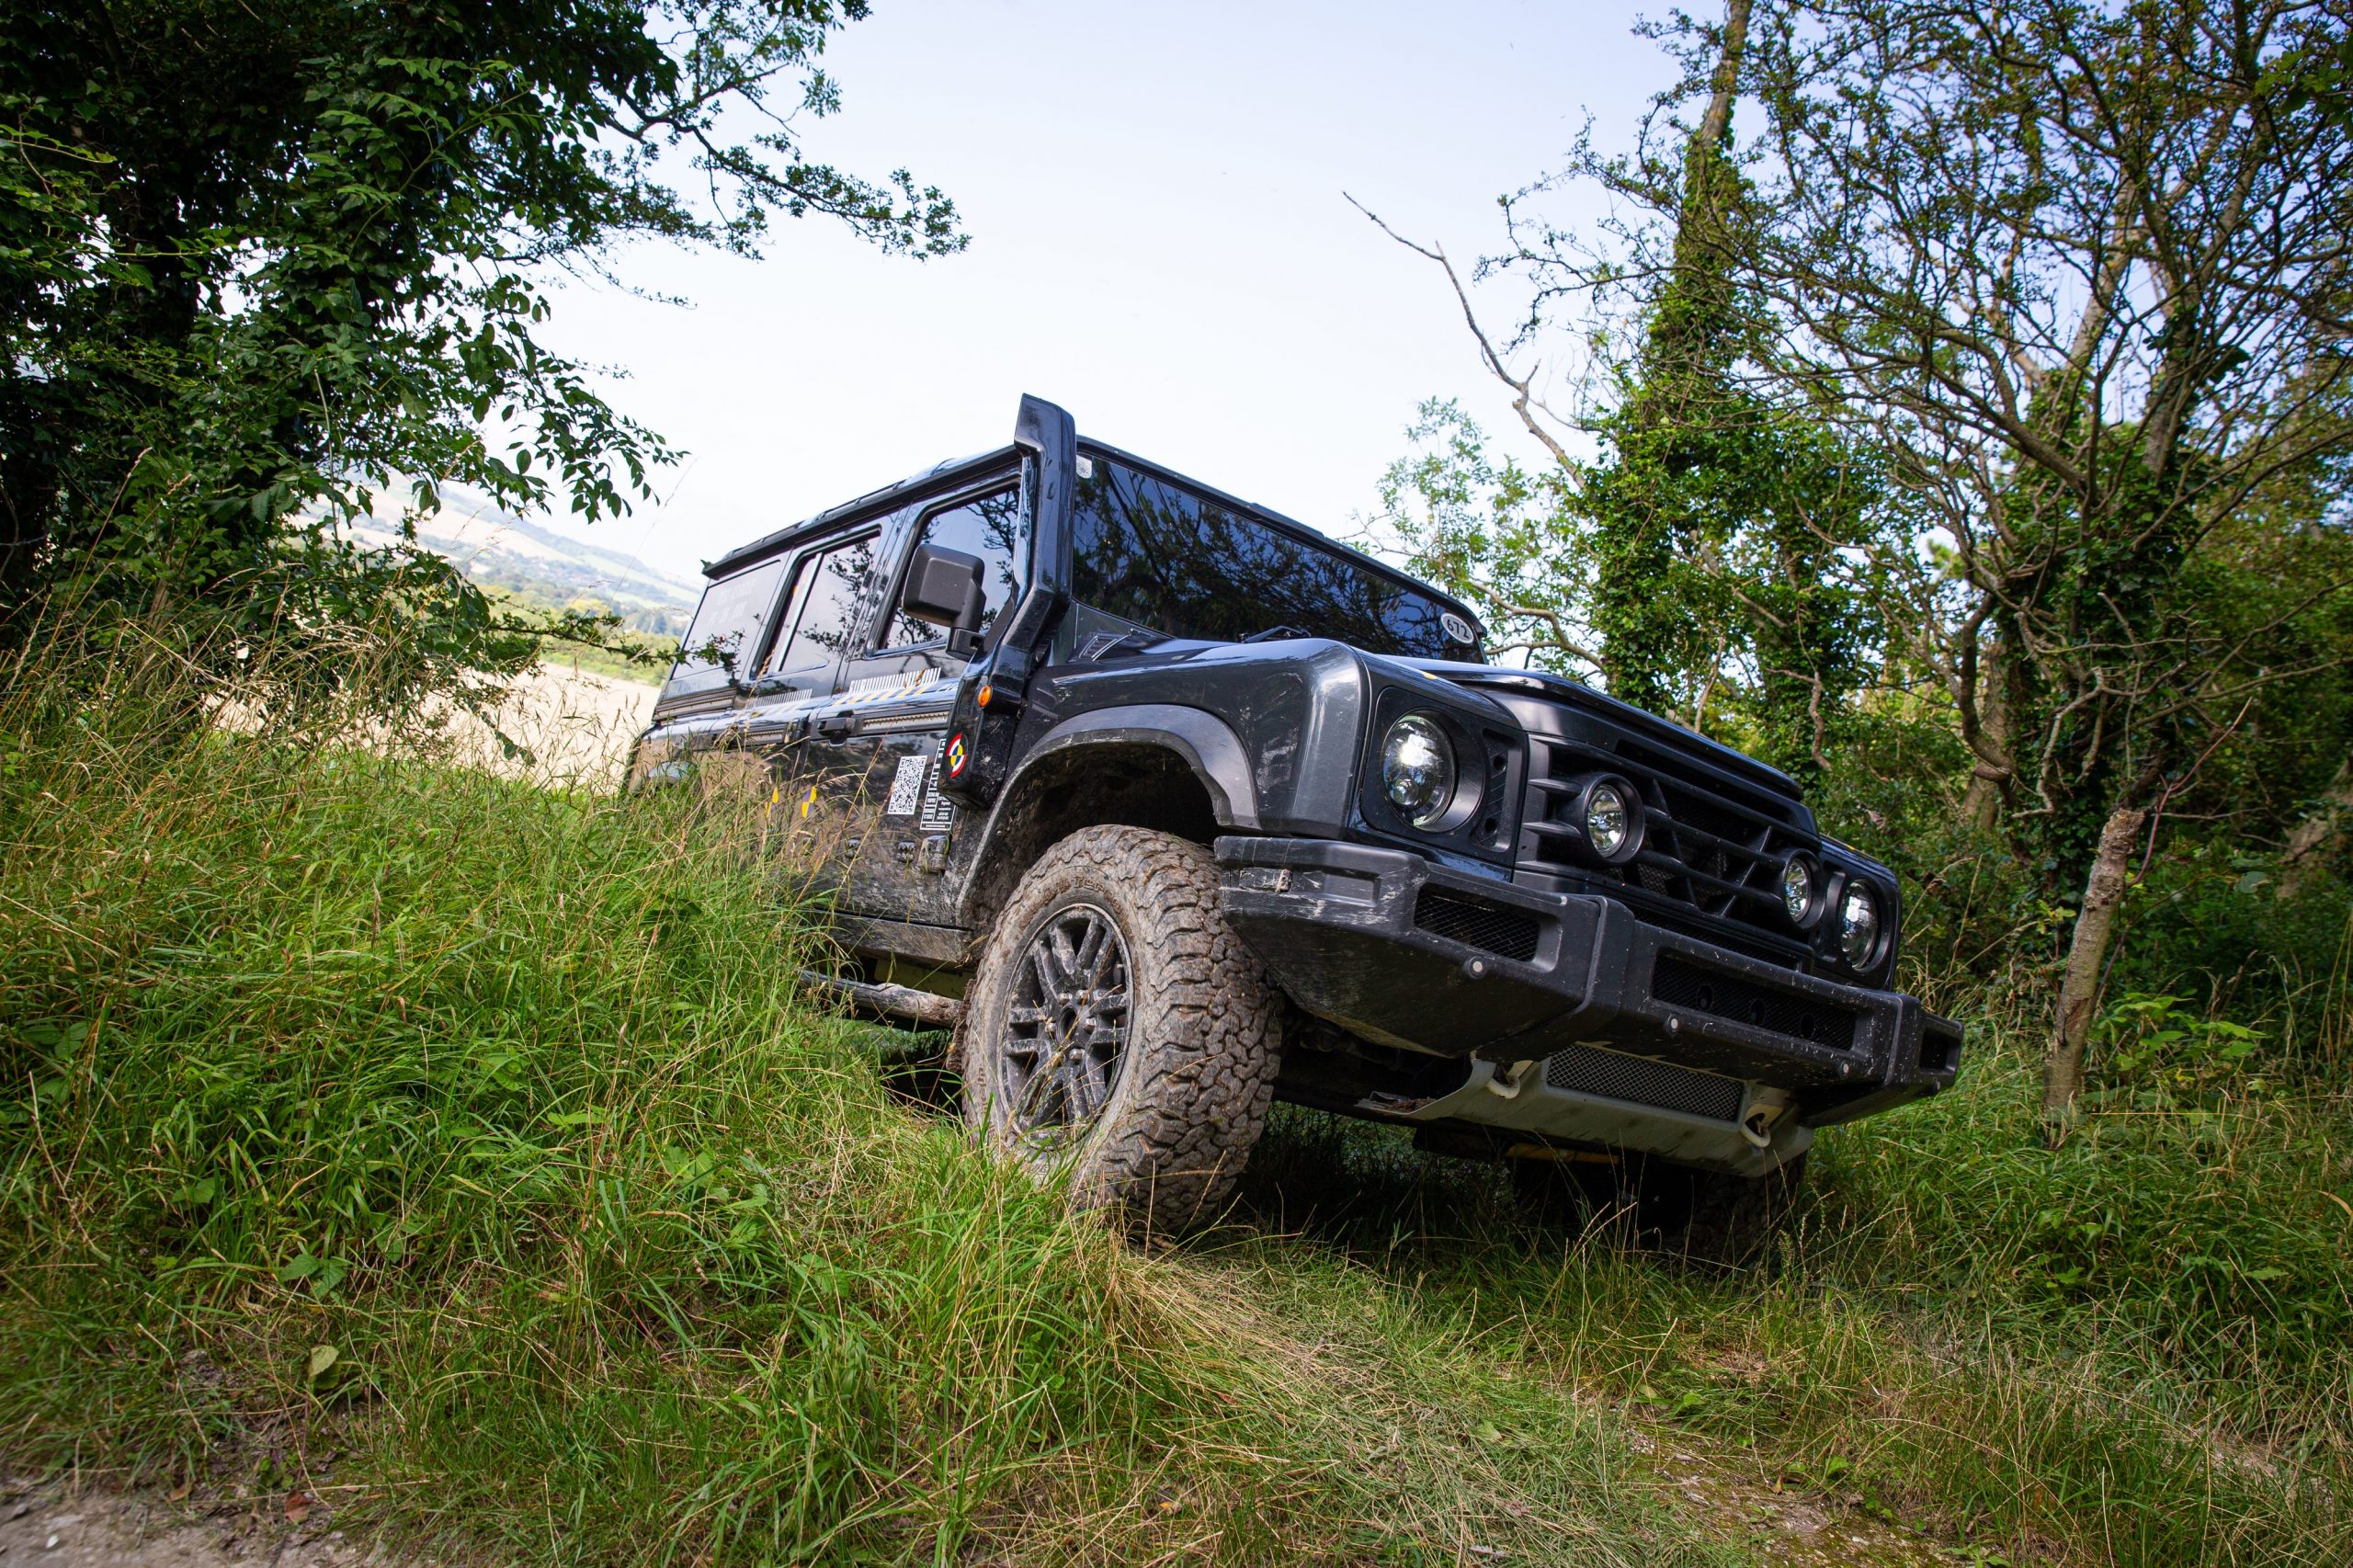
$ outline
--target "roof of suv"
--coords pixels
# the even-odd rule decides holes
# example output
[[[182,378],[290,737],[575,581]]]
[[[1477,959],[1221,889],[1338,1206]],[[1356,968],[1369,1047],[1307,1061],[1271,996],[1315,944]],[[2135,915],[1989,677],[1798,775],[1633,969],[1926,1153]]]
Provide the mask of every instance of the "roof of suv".
[[[1009,445],[965,457],[945,460],[729,551],[703,567],[706,577],[718,578],[811,536],[869,514],[890,511],[920,491],[951,487],[959,478],[974,477],[1017,457],[1019,449]],[[1211,502],[1242,512],[1350,560],[1441,602],[1476,627],[1479,619],[1459,600],[1396,567],[1265,506],[1240,498],[1170,468],[1083,435],[1077,442],[1082,450],[1142,470],[1187,487]]]
[[[913,493],[960,475],[968,471],[982,472],[1016,457],[1018,449],[1009,445],[980,453],[945,460],[741,546],[703,565],[706,577],[716,578],[785,547],[801,537],[824,530],[863,513],[885,511]]]

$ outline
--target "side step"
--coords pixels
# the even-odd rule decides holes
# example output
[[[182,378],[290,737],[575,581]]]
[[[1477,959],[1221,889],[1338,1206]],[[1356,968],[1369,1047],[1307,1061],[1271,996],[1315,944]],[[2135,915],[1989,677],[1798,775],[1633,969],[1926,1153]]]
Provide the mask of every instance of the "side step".
[[[911,1020],[933,1028],[951,1028],[961,1016],[961,1001],[904,985],[851,981],[805,969],[799,971],[800,979],[813,989],[836,996],[857,1009],[891,1017]]]

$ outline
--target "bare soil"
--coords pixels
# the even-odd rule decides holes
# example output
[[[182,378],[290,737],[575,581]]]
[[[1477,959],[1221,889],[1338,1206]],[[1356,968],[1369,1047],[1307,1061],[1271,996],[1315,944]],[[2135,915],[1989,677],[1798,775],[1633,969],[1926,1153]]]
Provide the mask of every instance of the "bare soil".
[[[13,1478],[0,1484],[0,1568],[349,1568],[397,1561],[381,1549],[352,1543],[335,1528],[326,1506],[301,1494],[264,1503],[228,1499],[176,1503],[154,1492],[121,1493]]]

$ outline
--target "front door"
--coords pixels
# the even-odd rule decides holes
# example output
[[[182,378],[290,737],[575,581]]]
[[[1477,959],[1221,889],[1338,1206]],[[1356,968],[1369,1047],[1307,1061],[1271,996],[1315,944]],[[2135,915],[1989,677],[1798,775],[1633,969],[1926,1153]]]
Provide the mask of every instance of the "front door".
[[[985,567],[982,638],[1019,595],[1029,576],[1028,541],[1015,478],[1009,474],[926,506],[902,537],[863,645],[847,661],[840,699],[818,722],[817,752],[824,774],[857,797],[842,803],[860,819],[859,842],[842,886],[844,909],[856,916],[945,927],[954,922],[956,897],[945,873],[951,848],[967,825],[958,806],[939,793],[940,754],[956,687],[968,661],[948,652],[946,630],[898,612],[900,571],[915,546],[927,543],[979,556]]]

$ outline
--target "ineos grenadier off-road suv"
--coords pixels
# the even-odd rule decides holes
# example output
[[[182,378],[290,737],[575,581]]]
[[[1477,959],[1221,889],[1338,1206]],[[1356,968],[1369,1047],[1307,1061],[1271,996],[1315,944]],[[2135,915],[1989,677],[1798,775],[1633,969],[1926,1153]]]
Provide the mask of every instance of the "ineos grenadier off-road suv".
[[[954,1029],[970,1122],[1005,1151],[1070,1172],[1078,1194],[1179,1226],[1209,1215],[1231,1191],[1275,1097],[1413,1129],[1422,1148],[1510,1160],[1529,1189],[1615,1193],[1699,1250],[1739,1249],[1781,1206],[1816,1128],[1899,1105],[1953,1081],[1961,1032],[1890,986],[1899,890],[1885,867],[1821,835],[1790,778],[1564,676],[1486,665],[1474,617],[1437,591],[1286,518],[1077,435],[1063,409],[1024,398],[1011,446],[933,468],[721,558],[631,768],[637,784],[685,778],[721,751],[767,770],[772,811],[820,854],[850,971],[824,981],[860,1006]]]

